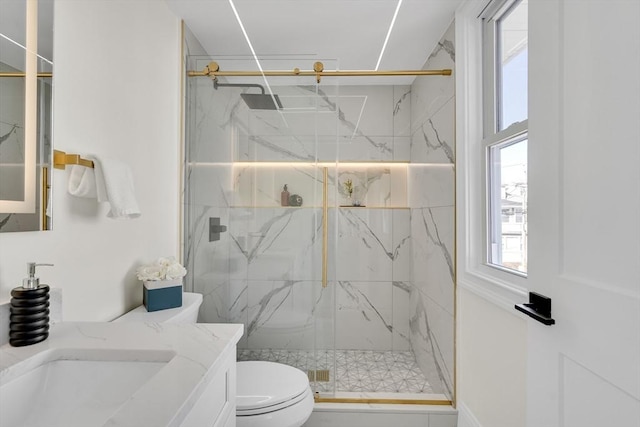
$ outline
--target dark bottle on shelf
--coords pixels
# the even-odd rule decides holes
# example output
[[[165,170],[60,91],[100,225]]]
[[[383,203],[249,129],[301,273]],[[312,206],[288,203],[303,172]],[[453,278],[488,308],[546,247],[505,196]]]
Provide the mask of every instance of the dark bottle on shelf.
[[[15,288],[11,291],[9,341],[10,345],[17,347],[31,345],[45,340],[49,334],[49,293],[50,289],[48,285],[39,283],[39,278],[35,277],[35,271],[37,266],[52,266],[52,264],[37,264],[32,262],[28,264],[28,277],[24,279],[22,287]]]
[[[290,194],[288,190],[287,184],[285,184],[281,193],[281,206],[289,206],[289,202]]]

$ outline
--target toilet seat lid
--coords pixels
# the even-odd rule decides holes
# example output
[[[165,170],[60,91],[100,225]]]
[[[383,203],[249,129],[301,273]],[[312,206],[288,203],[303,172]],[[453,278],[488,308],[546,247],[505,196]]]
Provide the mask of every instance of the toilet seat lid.
[[[237,411],[248,411],[270,407],[276,405],[280,408],[288,405],[280,405],[289,400],[292,404],[298,402],[296,398],[305,392],[309,386],[309,381],[307,375],[299,369],[279,363],[259,361],[243,361],[237,363]]]

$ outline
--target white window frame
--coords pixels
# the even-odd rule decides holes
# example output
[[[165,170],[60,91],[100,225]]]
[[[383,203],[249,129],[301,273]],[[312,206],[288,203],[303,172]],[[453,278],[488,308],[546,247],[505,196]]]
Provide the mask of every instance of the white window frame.
[[[498,61],[499,47],[498,21],[510,12],[522,0],[492,0],[481,15],[483,36],[483,63],[482,67],[483,95],[483,142],[484,158],[483,162],[484,170],[484,213],[485,217],[483,233],[485,237],[484,258],[487,266],[525,278],[528,277],[526,273],[505,267],[497,263],[492,263],[492,242],[501,236],[494,235],[497,229],[496,224],[491,224],[491,208],[496,202],[496,188],[491,176],[489,152],[491,148],[510,142],[514,143],[528,138],[528,119],[511,124],[505,129],[499,131],[499,121],[497,116],[500,106],[501,95],[497,83],[500,79]]]
[[[457,273],[457,284],[460,288],[468,290],[513,313],[513,304],[528,300],[527,279],[511,270],[503,270],[487,264],[487,235],[486,162],[487,144],[501,140],[502,133],[495,133],[495,138],[485,139],[485,121],[495,122],[492,111],[489,118],[485,112],[483,92],[489,90],[494,93],[493,87],[486,89],[483,77],[483,17],[500,9],[495,3],[488,0],[467,0],[457,10],[455,19],[456,39],[456,201],[457,219],[456,223]],[[527,122],[521,122],[511,126],[505,131],[526,130]]]
[[[525,278],[527,277],[527,273],[505,267],[499,264],[491,262],[492,257],[491,250],[492,242],[498,242],[501,238],[501,234],[497,233],[497,224],[490,224],[491,220],[491,207],[498,204],[500,197],[500,189],[491,175],[491,170],[489,166],[491,162],[490,153],[491,148],[503,145],[508,146],[528,139],[528,130],[527,125],[528,121],[526,121],[516,123],[501,132],[491,135],[483,140],[482,144],[484,153],[484,159],[483,163],[484,169],[484,208],[483,235],[485,236],[484,257],[487,266],[512,274]],[[501,218],[497,216],[493,220],[498,220]]]

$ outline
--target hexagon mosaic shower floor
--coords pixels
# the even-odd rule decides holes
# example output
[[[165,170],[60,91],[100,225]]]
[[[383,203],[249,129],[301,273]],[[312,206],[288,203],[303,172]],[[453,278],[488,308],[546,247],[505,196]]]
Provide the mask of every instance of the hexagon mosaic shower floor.
[[[398,393],[433,393],[432,389],[417,364],[413,353],[409,351],[360,351],[352,350],[336,351],[335,370],[338,376],[334,375],[333,357],[334,351],[306,351],[266,349],[256,350],[238,349],[238,361],[256,360],[277,362],[293,366],[305,372],[319,370],[329,370],[329,381],[311,381],[312,389],[319,392],[333,392],[333,380],[336,380],[336,392],[375,392]]]

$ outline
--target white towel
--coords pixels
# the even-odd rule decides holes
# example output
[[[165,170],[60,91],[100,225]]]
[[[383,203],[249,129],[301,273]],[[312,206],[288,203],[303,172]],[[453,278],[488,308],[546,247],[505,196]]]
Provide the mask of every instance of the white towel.
[[[98,158],[93,158],[95,169],[95,182],[98,202],[110,202],[111,208],[107,216],[114,219],[131,219],[139,217],[141,213],[136,200],[131,170],[127,164],[119,160],[111,158],[100,157]]]
[[[68,192],[72,195],[77,197],[92,198],[97,198],[96,181],[94,169],[83,166],[75,165],[71,165],[70,168],[71,169],[68,182]]]

